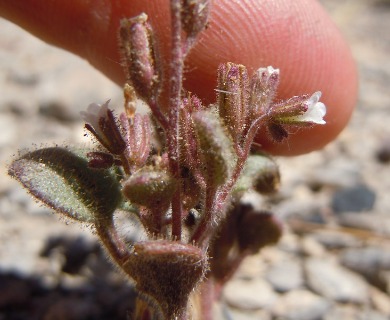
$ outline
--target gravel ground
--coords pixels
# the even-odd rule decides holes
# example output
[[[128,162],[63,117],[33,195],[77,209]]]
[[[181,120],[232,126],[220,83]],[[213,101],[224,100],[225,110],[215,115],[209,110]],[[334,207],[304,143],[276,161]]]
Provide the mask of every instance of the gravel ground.
[[[356,111],[350,123],[337,140],[321,151],[289,159],[279,159],[283,181],[281,193],[268,201],[267,205],[284,221],[286,232],[278,246],[267,248],[259,255],[248,258],[225,289],[222,303],[216,307],[216,319],[351,320],[390,320],[390,196],[390,128],[388,124],[390,101],[390,2],[375,0],[321,0],[350,42],[360,73],[360,95]],[[126,310],[132,309],[131,298],[134,294],[130,284],[122,282],[119,274],[109,265],[90,230],[61,219],[35,203],[19,186],[6,175],[6,167],[19,149],[64,142],[84,144],[83,125],[79,118],[79,112],[92,102],[103,102],[111,98],[114,104],[121,106],[121,90],[80,59],[58,49],[50,47],[4,20],[0,20],[0,240],[0,319],[126,319]]]

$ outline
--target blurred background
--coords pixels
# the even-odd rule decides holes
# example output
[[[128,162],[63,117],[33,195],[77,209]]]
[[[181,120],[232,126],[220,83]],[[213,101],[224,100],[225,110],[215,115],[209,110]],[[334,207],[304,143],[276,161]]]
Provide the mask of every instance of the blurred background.
[[[282,175],[281,193],[263,203],[285,222],[285,235],[278,246],[267,248],[260,254],[247,259],[234,278],[225,289],[222,303],[216,309],[216,319],[244,319],[332,320],[336,319],[383,320],[390,319],[390,51],[390,0],[321,0],[349,42],[358,65],[360,80],[360,94],[356,110],[350,123],[337,140],[321,151],[298,157],[277,159]],[[126,319],[126,311],[131,307],[132,289],[107,262],[92,232],[88,229],[60,218],[34,202],[18,184],[7,176],[7,166],[21,149],[64,144],[85,144],[83,124],[78,114],[92,102],[102,103],[111,98],[111,105],[120,110],[122,102],[121,90],[85,62],[67,52],[49,46],[8,22],[0,19],[0,309],[0,319]]]

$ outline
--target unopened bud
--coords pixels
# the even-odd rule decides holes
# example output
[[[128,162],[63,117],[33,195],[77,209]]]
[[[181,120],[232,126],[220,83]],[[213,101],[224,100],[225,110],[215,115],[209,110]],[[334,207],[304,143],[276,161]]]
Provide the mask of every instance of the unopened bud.
[[[207,269],[207,258],[200,248],[187,244],[171,241],[161,240],[151,241],[140,242],[134,245],[134,253],[125,264],[124,269],[128,269],[136,282],[137,289],[141,292],[154,298],[157,302],[166,319],[182,319],[183,313],[187,308],[187,303],[189,295],[195,288],[202,279]]]
[[[247,114],[248,110],[247,109],[249,90],[249,83],[247,70],[245,66],[231,63],[227,63],[219,65],[218,74],[218,81],[217,96],[219,112],[221,118],[225,123],[228,128],[231,135],[236,141],[241,138],[241,134],[245,129]]]
[[[115,160],[113,156],[111,154],[103,152],[93,151],[95,152],[91,152],[87,153],[87,156],[89,160],[88,163],[88,167],[96,169],[107,169],[111,167],[114,164]]]
[[[231,141],[227,135],[217,115],[216,115],[210,110],[196,112],[193,116],[194,128],[198,141],[199,147],[199,151],[205,179],[214,186],[222,185],[230,177],[231,169],[231,163],[234,159],[232,145]]]
[[[267,131],[272,139],[273,140],[276,142],[281,142],[287,138],[288,137],[288,133],[287,130],[280,124],[272,121],[267,124]]]
[[[190,36],[196,36],[200,32],[206,27],[209,15],[210,9],[210,0],[181,0],[181,9],[182,7],[181,15],[181,21],[183,30]]]
[[[279,84],[279,69],[275,69],[269,65],[267,68],[260,68],[256,71],[251,80],[250,104],[252,117],[255,118],[262,114],[266,112],[275,97],[277,88]]]
[[[170,201],[176,187],[174,180],[167,172],[160,170],[145,168],[147,169],[142,169],[136,172],[125,181],[124,181],[122,190],[125,197],[133,204],[145,206],[150,208],[158,206]]]
[[[156,57],[153,38],[153,32],[151,27],[147,20],[147,15],[143,13],[138,16],[130,19],[125,19],[121,21],[120,33],[121,47],[126,71],[131,82],[139,97],[146,100],[151,96],[158,80],[158,74],[156,70]]]
[[[125,156],[129,162],[131,166],[135,165],[139,167],[146,163],[150,153],[151,147],[151,128],[150,119],[148,115],[142,115],[138,113],[134,114],[130,120],[126,114],[122,113],[120,116],[120,120],[125,134],[126,145]]]
[[[263,155],[252,155],[248,157],[239,180],[237,182],[234,189],[235,192],[244,192],[248,190],[248,189],[252,189],[262,194],[271,194],[277,191],[280,184],[280,175],[279,170],[277,165],[273,159],[267,156]]]

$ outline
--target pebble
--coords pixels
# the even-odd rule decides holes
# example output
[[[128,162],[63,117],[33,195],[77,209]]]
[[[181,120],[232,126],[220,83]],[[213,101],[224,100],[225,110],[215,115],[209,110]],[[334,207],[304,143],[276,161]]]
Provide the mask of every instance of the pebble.
[[[390,140],[386,139],[381,142],[380,145],[377,150],[375,155],[378,162],[384,164],[388,164],[390,161]]]
[[[313,233],[312,237],[327,249],[331,250],[347,248],[348,247],[355,247],[361,245],[361,241],[355,237],[347,233],[335,232],[318,232],[314,234]]]
[[[338,221],[340,225],[347,227],[365,230],[369,230],[375,234],[378,234],[386,236],[390,236],[390,214],[383,214],[371,213],[367,214],[345,213],[341,213],[339,217]]]
[[[288,291],[302,287],[304,283],[302,267],[299,261],[291,259],[287,260],[281,261],[274,265],[271,265],[265,277],[266,279],[273,287],[277,292],[284,292]]]
[[[246,310],[253,310],[267,308],[271,307],[275,303],[277,299],[277,294],[273,290],[271,286],[264,279],[258,278],[250,280],[246,280],[238,278],[233,278],[225,287],[223,293],[224,300],[228,303],[227,304],[235,308]]]
[[[378,289],[374,287],[371,287],[369,292],[372,306],[377,310],[382,313],[390,317],[390,295],[389,295]]]
[[[287,293],[281,296],[277,303],[272,309],[272,313],[276,319],[285,320],[314,320],[321,319],[328,309],[331,303],[327,300],[307,290],[295,290]]]
[[[1,130],[0,139],[0,148],[7,147],[5,146],[13,145],[18,135],[18,129],[17,122],[15,117],[9,114],[4,113],[0,113],[0,126]]]
[[[322,319],[325,320],[381,320],[386,320],[390,319],[387,316],[376,311],[375,310],[367,309],[360,310],[360,308],[356,308],[350,305],[340,305],[335,307]]]
[[[385,270],[387,271],[382,271],[380,272],[380,276],[383,280],[386,285],[385,290],[390,296],[390,270]]]
[[[383,290],[385,290],[387,285],[386,281],[381,276],[380,272],[383,270],[390,270],[390,249],[379,247],[370,246],[372,247],[360,248],[353,248],[345,249],[340,255],[340,260],[342,264],[352,270],[361,274],[367,278],[373,284],[377,286]]]
[[[241,310],[233,308],[230,308],[224,304],[218,318],[215,317],[215,320],[251,320],[255,319],[266,320],[272,320],[272,316],[270,312],[267,310],[261,309],[263,310],[246,311],[244,312]]]
[[[40,116],[46,117],[50,121],[52,120],[61,122],[66,123],[72,122],[79,121],[81,117],[79,113],[75,109],[69,108],[60,101],[54,100],[50,101],[42,101],[39,107],[39,112]]]
[[[332,201],[332,206],[333,210],[337,213],[348,212],[362,212],[371,210],[373,207],[375,202],[376,196],[375,192],[371,190],[368,186],[362,184],[360,185],[354,186],[347,188],[341,190],[334,193]]]
[[[367,303],[369,298],[368,291],[368,285],[360,276],[339,265],[334,262],[328,260],[316,258],[308,258],[305,263],[305,269],[308,286],[315,292],[327,298],[338,302],[363,303]]]
[[[326,250],[324,246],[316,239],[312,236],[306,236],[302,239],[301,243],[302,253],[307,256],[311,256],[320,257],[325,255],[326,254]]]
[[[362,181],[361,173],[357,164],[351,164],[351,162],[344,159],[334,159],[334,161],[331,161],[326,167],[322,167],[312,173],[311,174],[308,180],[309,185],[314,189],[325,186],[335,188],[343,188],[355,186]]]
[[[255,278],[261,275],[261,271],[265,268],[263,261],[260,259],[258,255],[250,255],[243,260],[235,274],[235,277],[240,278],[244,280],[250,280]]]

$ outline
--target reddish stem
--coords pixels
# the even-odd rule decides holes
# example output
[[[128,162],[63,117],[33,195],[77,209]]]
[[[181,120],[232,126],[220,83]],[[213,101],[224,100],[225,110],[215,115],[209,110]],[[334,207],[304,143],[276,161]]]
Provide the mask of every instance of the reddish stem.
[[[167,131],[169,123],[166,117],[162,112],[161,109],[158,104],[156,99],[153,97],[148,100],[148,105],[151,110],[153,115],[157,120],[160,124],[163,129]]]
[[[206,279],[201,283],[200,288],[200,297],[199,295],[200,303],[200,314],[203,320],[212,320],[213,318],[213,305],[217,298],[215,294],[215,284],[213,278],[210,278]]]
[[[103,244],[110,254],[116,263],[121,267],[125,261],[129,258],[131,254],[126,244],[119,236],[116,230],[112,220],[108,223],[96,222],[95,226],[97,233]]]
[[[217,195],[217,188],[212,188],[209,183],[205,190],[206,194],[205,205],[202,219],[199,224],[197,228],[192,236],[191,241],[193,241],[201,247],[206,249],[208,241],[211,238],[212,232],[209,231],[214,228],[212,223],[215,218],[217,212],[218,212],[215,208],[219,205],[216,203]]]
[[[181,5],[179,0],[172,0],[170,4],[171,10],[171,21],[172,43],[171,56],[170,73],[169,100],[170,104],[169,108],[169,128],[168,133],[169,139],[168,146],[169,162],[172,175],[177,179],[178,183],[177,189],[172,199],[172,235],[174,239],[181,240],[182,224],[182,205],[180,164],[179,135],[179,116],[181,101],[182,80],[183,66],[183,59],[181,37],[182,30],[181,23]]]

